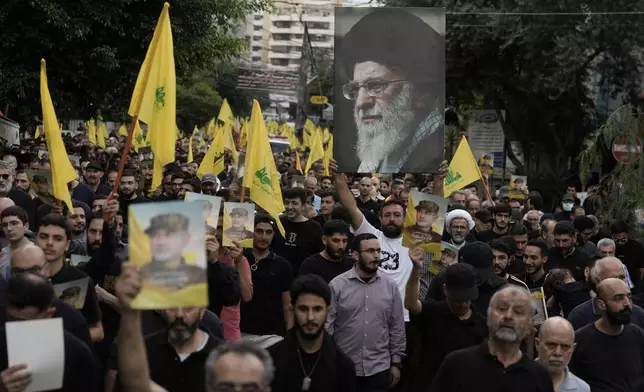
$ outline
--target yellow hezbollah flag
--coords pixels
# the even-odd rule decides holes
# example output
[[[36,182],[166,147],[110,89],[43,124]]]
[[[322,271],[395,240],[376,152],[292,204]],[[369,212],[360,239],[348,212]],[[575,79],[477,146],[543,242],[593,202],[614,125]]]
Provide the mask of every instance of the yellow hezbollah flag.
[[[296,170],[300,172],[301,175],[303,172],[301,164],[300,156],[299,151],[296,150]]]
[[[274,218],[282,236],[285,237],[285,230],[282,225],[279,218],[280,213],[284,212],[284,206],[280,186],[278,173],[275,164],[267,132],[259,103],[254,99],[250,124],[250,137],[246,153],[245,175],[243,177],[243,186],[249,188],[251,200],[261,207]]]
[[[89,142],[95,145],[97,144],[97,136],[96,131],[95,120],[91,119],[90,119],[88,123],[88,138]]]
[[[147,139],[150,143],[154,158],[154,171],[152,183],[152,189],[156,189],[162,184],[163,166],[175,161],[176,123],[176,81],[172,35],[168,9],[169,5],[166,1],[159,19],[151,42],[137,79],[128,113],[132,116],[137,116],[140,120],[148,125],[148,132]]]
[[[148,145],[143,134],[143,130],[141,128],[138,119],[135,124],[135,128],[133,134],[133,145],[137,153],[139,148],[144,147]]]
[[[34,139],[37,139],[41,137],[41,126],[37,126],[35,134]]]
[[[313,163],[319,160],[324,158],[325,154],[322,143],[320,132],[314,129],[312,137],[310,146],[311,149],[304,173],[302,174],[307,175]]]
[[[215,137],[211,145],[198,168],[197,175],[201,180],[204,174],[212,174],[217,175],[224,170],[224,148],[223,131],[219,130],[215,133]]]
[[[476,160],[465,137],[463,136],[449,166],[449,171],[444,181],[444,196],[447,197],[451,195],[451,193],[464,187],[480,179],[481,179],[481,174]]]
[[[104,122],[99,125],[97,138],[98,146],[102,148],[106,148],[106,144],[105,142],[106,140],[109,136],[107,128],[105,123]]]
[[[216,130],[215,123],[215,118],[211,119],[207,125],[206,131],[206,135],[210,140],[214,139]]]
[[[324,168],[324,173],[325,177],[330,175],[329,168],[330,161],[333,157],[333,135],[330,135],[328,144],[324,154],[323,162]]]
[[[128,135],[128,131],[125,125],[123,124],[119,127],[118,134],[118,135],[127,137]]]
[[[220,111],[217,118],[220,121],[226,124],[231,126],[235,125],[235,121],[236,121],[228,102],[226,98],[224,98]]]
[[[223,128],[223,133],[224,147],[229,149],[231,151],[233,160],[235,164],[237,164],[239,155],[235,146],[234,140],[232,134],[232,126],[229,124],[225,124]]]
[[[66,204],[69,210],[73,210],[70,193],[67,184],[77,178],[77,174],[72,165],[68,157],[62,138],[48,86],[48,81],[46,71],[46,63],[44,59],[41,60],[40,81],[40,88],[41,102],[43,117],[43,128],[46,140],[47,148],[49,152],[52,176],[52,183],[53,196]]]
[[[190,163],[194,161],[193,152],[193,146],[194,130],[193,132],[189,139],[189,145],[188,158],[187,162]],[[196,127],[195,128],[196,130]]]

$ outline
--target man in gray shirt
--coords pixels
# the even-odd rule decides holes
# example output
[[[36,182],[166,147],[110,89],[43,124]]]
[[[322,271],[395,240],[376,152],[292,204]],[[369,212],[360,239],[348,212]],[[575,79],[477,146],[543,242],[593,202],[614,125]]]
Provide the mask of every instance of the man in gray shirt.
[[[355,237],[352,255],[356,262],[353,268],[333,279],[330,283],[332,294],[332,309],[327,319],[326,326],[327,332],[334,337],[335,342],[354,362],[356,369],[356,392],[386,392],[389,387],[397,384],[400,378],[400,365],[405,354],[406,340],[402,300],[396,283],[385,275],[379,274],[378,269],[380,261],[380,246],[377,237],[369,232]]]

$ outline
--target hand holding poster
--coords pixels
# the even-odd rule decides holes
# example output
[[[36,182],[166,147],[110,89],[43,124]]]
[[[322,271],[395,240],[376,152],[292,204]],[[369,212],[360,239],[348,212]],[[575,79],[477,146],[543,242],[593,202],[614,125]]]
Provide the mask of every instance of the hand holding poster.
[[[254,204],[250,203],[224,203],[223,241],[223,246],[232,246],[234,241],[239,243],[243,248],[253,248],[254,214]]]
[[[511,175],[509,197],[512,201],[512,199],[524,200],[528,192],[527,181],[527,177],[525,176]]]
[[[447,210],[448,200],[440,197],[423,193],[416,191],[412,191],[409,195],[408,207],[404,225],[402,245],[408,248],[419,241],[422,247],[426,252],[431,254],[431,260],[440,260],[441,254],[441,244],[445,218],[445,214]]]
[[[448,266],[457,262],[458,260],[458,249],[456,246],[446,242],[441,242],[441,254],[439,259],[433,259],[429,265],[428,269],[432,274],[437,275],[444,269]]]
[[[129,207],[129,251],[130,261],[139,267],[143,282],[141,292],[132,303],[132,307],[138,309],[162,309],[178,307],[201,307],[208,304],[206,271],[204,202],[200,201],[187,202],[186,201],[135,204]]]
[[[337,129],[343,129],[335,135],[333,156],[337,160],[340,171],[366,173],[437,172],[444,155],[444,136],[445,46],[445,13],[443,9],[431,8],[368,8],[336,7],[335,12],[335,97],[334,118]]]

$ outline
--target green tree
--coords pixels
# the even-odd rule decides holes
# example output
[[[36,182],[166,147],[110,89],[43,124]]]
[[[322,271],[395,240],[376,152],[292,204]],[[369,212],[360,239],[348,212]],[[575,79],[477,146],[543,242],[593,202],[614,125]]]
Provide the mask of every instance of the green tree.
[[[197,73],[191,78],[182,83],[177,86],[177,123],[178,127],[188,133],[192,131],[195,126],[201,127],[213,118],[217,116],[223,100],[219,93],[214,88],[216,79],[211,75],[203,71]]]
[[[38,82],[40,57],[47,59],[50,88],[60,118],[87,118],[100,109],[106,118],[124,118],[136,79],[164,1],[154,0],[90,0],[82,1],[44,0],[6,0],[0,11],[0,108],[20,122],[40,115]],[[268,8],[270,0],[192,0],[172,2],[170,10],[178,81],[199,70],[213,67],[218,61],[231,58],[245,48],[246,41],[231,34],[247,14]]]
[[[447,95],[455,99],[457,105],[470,102],[478,95],[483,96],[486,107],[507,111],[503,129],[507,139],[521,142],[524,150],[524,162],[519,162],[513,154],[509,154],[521,174],[528,174],[531,187],[538,189],[547,197],[561,193],[574,170],[576,158],[582,149],[584,139],[600,126],[603,114],[596,105],[599,79],[608,97],[637,91],[640,78],[640,53],[633,49],[641,47],[644,26],[641,15],[626,13],[644,11],[644,3],[627,0],[604,1],[600,0],[540,1],[511,0],[500,3],[491,0],[384,0],[388,6],[445,7],[448,12],[446,42]]]
[[[329,101],[332,103],[333,99],[334,75],[334,65],[333,50],[328,48],[317,48],[313,47],[313,58],[315,65],[315,70],[317,74],[317,79],[310,84],[309,89],[310,95],[321,95],[329,97]]]

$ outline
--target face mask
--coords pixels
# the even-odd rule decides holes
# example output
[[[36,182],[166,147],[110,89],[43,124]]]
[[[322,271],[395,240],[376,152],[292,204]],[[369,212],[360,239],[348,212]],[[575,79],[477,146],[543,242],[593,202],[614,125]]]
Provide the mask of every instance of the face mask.
[[[561,204],[564,211],[569,212],[571,211],[573,207],[573,203],[565,202]]]

